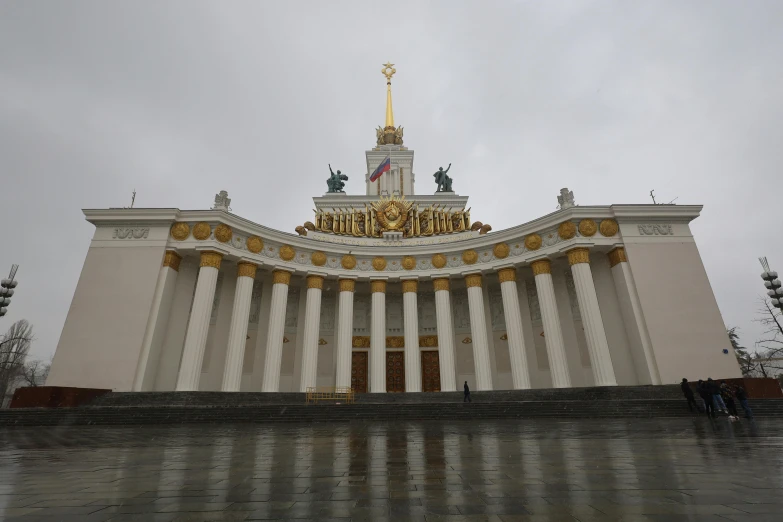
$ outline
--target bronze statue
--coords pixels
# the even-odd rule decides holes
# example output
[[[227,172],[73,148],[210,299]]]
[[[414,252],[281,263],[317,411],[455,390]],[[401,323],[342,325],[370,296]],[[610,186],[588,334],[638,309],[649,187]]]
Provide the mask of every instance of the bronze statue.
[[[445,172],[442,166],[436,173],[433,174],[433,175],[437,184],[437,192],[453,192],[452,185],[452,180],[447,174],[451,167],[451,162]]]
[[[329,163],[329,168],[331,176],[327,179],[328,193],[333,193],[344,192],[343,188],[344,188],[345,183],[343,182],[349,179],[347,175],[342,174],[340,170],[335,173],[332,169]]]

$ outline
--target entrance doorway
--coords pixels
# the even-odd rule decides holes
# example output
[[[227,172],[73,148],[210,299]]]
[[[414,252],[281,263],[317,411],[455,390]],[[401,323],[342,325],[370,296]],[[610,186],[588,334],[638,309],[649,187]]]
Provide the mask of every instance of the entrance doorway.
[[[405,386],[404,352],[386,352],[386,392],[405,392]]]
[[[367,393],[368,356],[368,352],[364,351],[354,351],[352,354],[351,385],[355,393]]]
[[[422,351],[421,356],[422,382],[422,392],[440,392],[440,386],[439,351]]]

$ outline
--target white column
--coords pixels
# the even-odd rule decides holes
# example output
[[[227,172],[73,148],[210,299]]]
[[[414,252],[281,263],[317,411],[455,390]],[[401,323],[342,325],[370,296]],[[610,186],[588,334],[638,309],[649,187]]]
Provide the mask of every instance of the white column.
[[[506,325],[513,384],[514,389],[529,389],[531,385],[523,333],[519,301],[516,282],[516,268],[501,268],[498,273],[501,289],[504,313]]]
[[[307,287],[304,336],[302,358],[300,392],[306,392],[308,387],[316,387],[317,379],[318,347],[320,327],[320,316],[322,292],[324,277],[320,275],[307,275]]]
[[[623,320],[630,343],[633,347],[632,354],[638,374],[642,384],[661,384],[661,379],[653,351],[651,342],[642,311],[639,298],[624,248],[619,247],[610,251],[608,255]]]
[[[133,391],[142,391],[151,387],[152,383],[148,381],[148,386],[144,386],[145,377],[149,359],[153,346],[158,347],[162,344],[165,335],[180,263],[182,258],[174,251],[169,250],[165,252],[163,263],[158,276],[156,287],[138,362],[133,385]],[[146,380],[150,381],[154,379],[154,374]]]
[[[351,387],[352,344],[353,332],[353,310],[355,286],[355,281],[352,279],[339,279],[339,303],[336,360],[336,387]]]
[[[210,322],[218,274],[223,255],[217,252],[209,251],[201,252],[200,268],[193,300],[193,304],[187,329],[181,362],[175,391],[197,391],[198,389],[204,353]]]
[[[482,288],[481,274],[472,274],[465,276],[469,307],[476,382],[476,391],[492,390],[491,364],[488,345],[487,330],[483,297]]]
[[[450,302],[449,278],[440,278],[432,280],[435,292],[436,314],[441,391],[456,391],[456,378],[455,355],[452,313]]]
[[[576,248],[567,252],[573,275],[588,348],[596,386],[612,386],[617,385],[612,363],[589,262],[589,250],[585,248]]]
[[[283,343],[283,338],[287,300],[291,273],[277,269],[273,274],[272,297],[267,337],[266,352],[262,385],[262,392],[278,392],[279,388]]]
[[[222,392],[239,392],[240,388],[246,343],[250,308],[254,281],[258,265],[246,262],[238,262],[237,267],[237,279],[228,338],[226,356],[222,386]]]
[[[551,262],[546,259],[534,261],[531,265],[534,274],[546,345],[553,387],[558,388],[571,387],[571,383],[566,358],[564,344],[551,273]]]
[[[372,299],[371,318],[370,375],[370,389],[371,393],[386,393],[386,339],[385,302],[386,280],[373,280],[371,283]]]
[[[422,377],[421,370],[421,357],[419,347],[419,336],[417,296],[418,284],[418,280],[402,280],[404,315],[405,369],[405,382],[406,392],[421,392]]]

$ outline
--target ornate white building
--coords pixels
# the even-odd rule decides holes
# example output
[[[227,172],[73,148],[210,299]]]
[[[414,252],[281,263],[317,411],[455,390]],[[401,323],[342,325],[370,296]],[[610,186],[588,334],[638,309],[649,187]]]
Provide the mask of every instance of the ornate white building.
[[[387,65],[387,125],[376,130],[376,146],[367,152],[366,194],[354,196],[335,191],[315,198],[316,218],[296,228],[297,235],[270,229],[230,213],[228,194],[219,193],[211,210],[139,209],[84,210],[86,218],[96,229],[52,365],[47,385],[146,391],[199,390],[297,392],[313,386],[352,386],[357,392],[455,391],[466,381],[476,390],[678,383],[681,378],[741,376],[689,224],[702,210],[698,205],[638,205],[576,206],[568,189],[561,190],[560,210],[512,228],[492,233],[489,225],[471,221],[466,198],[446,190],[426,195],[414,192],[413,151],[403,146],[403,130],[394,125],[391,100],[391,66]],[[371,175],[388,156],[391,168],[373,182]],[[339,171],[330,178],[330,189],[341,190]],[[442,188],[450,190],[450,180],[444,175]]]

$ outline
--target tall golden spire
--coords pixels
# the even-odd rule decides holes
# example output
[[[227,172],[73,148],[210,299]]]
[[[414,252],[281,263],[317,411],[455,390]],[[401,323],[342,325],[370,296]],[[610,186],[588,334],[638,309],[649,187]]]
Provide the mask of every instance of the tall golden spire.
[[[392,68],[394,64],[387,62],[381,72],[387,78],[387,95],[386,114],[385,129],[394,129],[394,122],[392,105],[391,82],[392,76],[396,73],[396,69]]]

